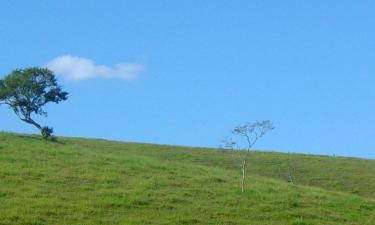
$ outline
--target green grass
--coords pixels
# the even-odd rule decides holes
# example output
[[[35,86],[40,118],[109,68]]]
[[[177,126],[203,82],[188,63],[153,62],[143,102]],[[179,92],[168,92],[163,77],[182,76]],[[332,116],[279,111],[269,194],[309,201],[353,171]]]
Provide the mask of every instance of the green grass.
[[[60,138],[58,143],[46,142],[35,136],[4,133],[0,133],[0,224],[214,224],[276,224],[306,225],[311,224],[366,224],[371,225],[375,224],[375,161],[362,159],[303,155],[268,152],[254,152],[250,154],[245,193],[241,194],[239,185],[240,171],[236,161],[239,153],[235,151],[228,151],[107,141],[72,138]],[[278,170],[284,169],[288,159],[296,166],[296,182],[292,184],[279,179]]]

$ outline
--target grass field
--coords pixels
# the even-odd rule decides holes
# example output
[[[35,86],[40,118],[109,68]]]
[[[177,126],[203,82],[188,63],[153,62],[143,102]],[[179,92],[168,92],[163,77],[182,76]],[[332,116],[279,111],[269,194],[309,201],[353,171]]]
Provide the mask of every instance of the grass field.
[[[240,177],[240,170],[236,162],[239,152],[226,150],[203,149],[193,148],[72,138],[60,138],[57,143],[43,141],[38,136],[4,133],[0,133],[0,224],[152,224],[258,224],[281,225],[326,224],[375,225],[375,161],[363,159],[276,153],[272,152],[250,152],[245,193],[241,193],[239,185]],[[279,169],[285,170],[288,159],[296,168],[295,183],[289,183],[279,178]]]

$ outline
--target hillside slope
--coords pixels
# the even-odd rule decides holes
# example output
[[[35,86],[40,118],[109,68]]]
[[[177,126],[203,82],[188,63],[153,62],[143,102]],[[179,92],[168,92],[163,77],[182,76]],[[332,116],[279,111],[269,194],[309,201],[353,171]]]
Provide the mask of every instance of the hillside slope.
[[[371,160],[257,152],[251,153],[245,194],[240,193],[239,184],[239,171],[235,162],[238,153],[234,152],[166,146],[71,138],[60,138],[58,143],[46,142],[35,136],[4,133],[0,133],[0,224],[276,224],[375,224],[374,178],[375,162]],[[289,158],[296,166],[296,184],[291,184],[278,179],[277,171]]]

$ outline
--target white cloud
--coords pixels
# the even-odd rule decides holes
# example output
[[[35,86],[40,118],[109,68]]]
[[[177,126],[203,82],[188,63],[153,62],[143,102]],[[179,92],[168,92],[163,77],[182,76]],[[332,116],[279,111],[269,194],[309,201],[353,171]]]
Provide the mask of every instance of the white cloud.
[[[46,67],[53,71],[57,75],[62,77],[68,80],[72,80],[76,81],[85,79],[96,78],[112,78],[128,80],[133,80],[137,78],[143,69],[143,65],[139,64],[123,63],[118,64],[113,67],[109,67],[105,65],[96,65],[93,61],[89,59],[76,56],[67,55],[63,55],[56,58],[47,63]]]

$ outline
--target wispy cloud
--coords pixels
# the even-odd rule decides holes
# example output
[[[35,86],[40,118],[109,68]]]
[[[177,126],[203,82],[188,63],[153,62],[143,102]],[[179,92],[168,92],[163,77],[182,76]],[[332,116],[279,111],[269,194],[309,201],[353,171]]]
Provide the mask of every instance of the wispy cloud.
[[[68,55],[64,55],[53,59],[45,66],[57,74],[56,75],[60,76],[67,80],[71,80],[75,81],[93,78],[109,78],[129,80],[133,80],[137,78],[143,69],[143,65],[139,64],[126,63],[122,63],[116,64],[113,68],[105,65],[98,65],[94,63],[91,59],[75,56]]]

